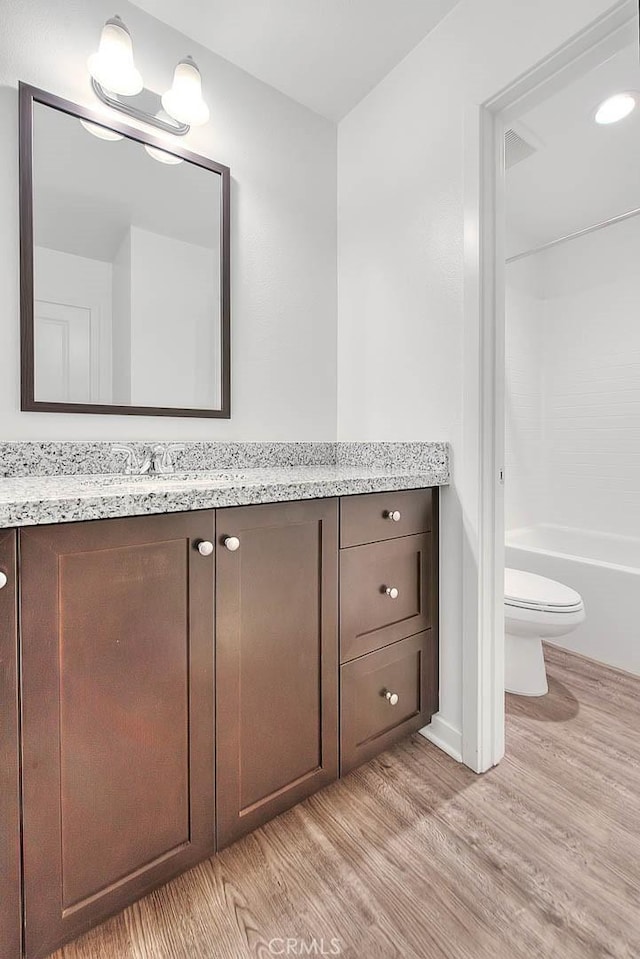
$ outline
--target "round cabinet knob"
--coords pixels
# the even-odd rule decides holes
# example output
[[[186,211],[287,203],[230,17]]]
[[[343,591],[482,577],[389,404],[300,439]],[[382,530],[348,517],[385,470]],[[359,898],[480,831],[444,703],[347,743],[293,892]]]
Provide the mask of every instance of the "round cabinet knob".
[[[393,600],[397,599],[399,595],[399,590],[395,587],[385,587],[385,592],[388,597]]]
[[[384,690],[384,696],[387,701],[391,706],[395,706],[399,701],[399,695],[388,690]]]
[[[235,536],[231,536],[225,538],[223,542],[226,549],[233,552],[239,549],[240,544],[240,540]]]
[[[0,589],[4,588],[7,584],[8,580],[7,576],[4,572],[0,571]]]
[[[200,554],[201,555],[206,557],[211,555],[214,550],[213,544],[209,541],[199,541],[197,544],[197,549]]]
[[[385,518],[394,522],[399,522],[401,518],[401,513],[397,510],[390,510],[385,512]]]

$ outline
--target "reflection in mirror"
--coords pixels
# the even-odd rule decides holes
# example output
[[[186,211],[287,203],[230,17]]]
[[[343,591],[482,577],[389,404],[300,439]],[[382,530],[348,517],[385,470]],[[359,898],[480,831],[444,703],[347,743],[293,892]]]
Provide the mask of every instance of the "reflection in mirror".
[[[33,349],[35,402],[184,410],[219,411],[225,406],[222,308],[222,175],[149,143],[144,143],[34,100],[32,160],[33,234]]]

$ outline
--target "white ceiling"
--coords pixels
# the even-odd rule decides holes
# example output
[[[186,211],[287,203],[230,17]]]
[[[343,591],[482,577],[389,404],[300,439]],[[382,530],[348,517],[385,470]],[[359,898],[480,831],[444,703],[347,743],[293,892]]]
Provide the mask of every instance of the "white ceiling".
[[[640,206],[640,97],[635,111],[625,120],[609,126],[599,126],[594,121],[595,110],[602,101],[615,93],[640,90],[640,66],[635,43],[569,85],[522,118],[524,136],[529,130],[541,141],[537,152],[507,171],[507,218],[510,253],[519,252],[523,244],[538,245],[587,227]]]
[[[319,114],[334,120],[340,120],[388,73],[413,49],[456,4],[459,0],[230,0],[135,0],[136,5]]]

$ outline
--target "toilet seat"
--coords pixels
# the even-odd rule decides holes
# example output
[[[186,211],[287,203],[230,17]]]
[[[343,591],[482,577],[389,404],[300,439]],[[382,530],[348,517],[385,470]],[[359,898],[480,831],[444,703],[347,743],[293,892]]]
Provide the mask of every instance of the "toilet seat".
[[[505,568],[504,597],[505,606],[520,609],[558,614],[575,613],[583,609],[583,602],[579,593],[567,586],[542,576],[529,572]]]

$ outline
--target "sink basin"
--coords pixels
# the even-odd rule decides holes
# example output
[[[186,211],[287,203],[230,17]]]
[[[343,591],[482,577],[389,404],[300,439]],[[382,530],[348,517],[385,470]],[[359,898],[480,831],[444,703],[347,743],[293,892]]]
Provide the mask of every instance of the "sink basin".
[[[194,487],[204,487],[240,483],[250,478],[251,473],[231,470],[220,470],[218,471],[205,471],[179,472],[167,474],[102,475],[87,475],[74,478],[77,485],[89,487],[99,486],[105,490],[116,489],[137,489],[141,487],[158,488],[170,488],[179,486]]]

